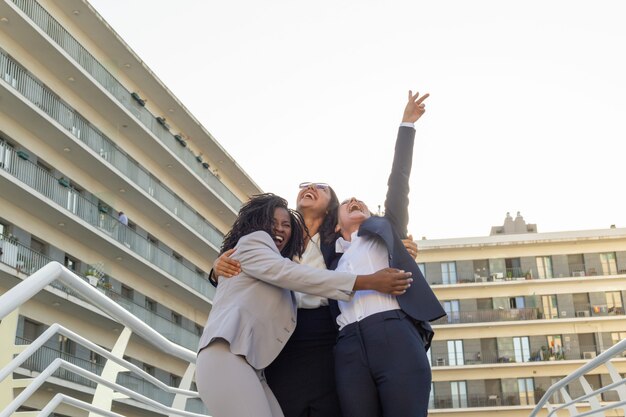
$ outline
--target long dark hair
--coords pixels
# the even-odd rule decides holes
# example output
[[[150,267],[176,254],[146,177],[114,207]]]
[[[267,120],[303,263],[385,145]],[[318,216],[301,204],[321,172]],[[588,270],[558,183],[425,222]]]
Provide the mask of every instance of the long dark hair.
[[[281,252],[281,256],[291,259],[295,256],[301,257],[304,249],[304,237],[308,232],[300,214],[297,212],[288,208],[286,200],[278,196],[271,193],[253,195],[250,200],[241,207],[238,216],[229,232],[225,235],[220,254],[235,247],[240,238],[255,231],[266,231],[271,237],[273,234],[272,227],[274,216],[275,208],[283,208],[289,213],[291,224],[291,237]]]
[[[332,187],[329,186],[330,199],[323,222],[318,230],[320,237],[320,242],[327,244],[333,244],[339,235],[335,230],[338,222],[338,210],[340,203],[336,194]]]

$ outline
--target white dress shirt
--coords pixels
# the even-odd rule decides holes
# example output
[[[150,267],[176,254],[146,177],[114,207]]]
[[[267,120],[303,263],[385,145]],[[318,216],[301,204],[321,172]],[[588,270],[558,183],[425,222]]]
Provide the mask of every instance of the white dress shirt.
[[[344,253],[339,261],[336,271],[348,272],[359,275],[371,274],[381,269],[389,267],[388,250],[383,241],[376,238],[356,236],[358,232],[354,232],[351,236],[351,241],[347,241],[342,238],[337,239],[336,248],[337,253]],[[349,324],[363,319],[371,315],[385,311],[401,309],[395,296],[380,293],[372,290],[356,291],[350,301],[337,301],[341,312],[337,320],[340,329]]]
[[[311,237],[311,239],[307,245],[305,251],[300,259],[294,259],[294,262],[325,270],[327,269],[320,246],[320,237],[319,233]],[[328,305],[328,299],[323,297],[297,292],[295,292],[297,307],[307,309],[314,309],[319,307]]]

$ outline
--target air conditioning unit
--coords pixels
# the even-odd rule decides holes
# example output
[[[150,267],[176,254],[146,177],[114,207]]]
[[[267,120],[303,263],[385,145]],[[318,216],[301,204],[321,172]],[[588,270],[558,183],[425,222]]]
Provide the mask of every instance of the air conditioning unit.
[[[486,278],[484,277],[475,277],[475,282],[485,282]]]
[[[573,271],[572,274],[573,277],[583,277],[585,276],[585,272],[583,271]]]
[[[583,359],[592,359],[596,357],[596,352],[594,351],[590,351],[588,352],[583,352]]]
[[[590,316],[590,312],[587,310],[583,310],[581,311],[576,311],[575,315],[577,316],[575,317],[588,317]]]

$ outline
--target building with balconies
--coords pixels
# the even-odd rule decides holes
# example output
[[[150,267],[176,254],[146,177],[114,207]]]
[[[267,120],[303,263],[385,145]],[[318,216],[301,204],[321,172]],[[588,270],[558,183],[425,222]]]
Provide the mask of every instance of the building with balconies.
[[[430,402],[431,414],[445,416],[527,416],[549,386],[626,337],[626,318],[624,307],[626,292],[626,228],[548,233],[537,233],[537,225],[526,225],[520,214],[514,221],[508,214],[504,226],[492,228],[491,236],[419,241],[418,264],[449,315],[432,324],[436,333],[429,355],[434,374]],[[596,373],[586,376],[588,383],[595,389],[611,384],[609,374]],[[613,361],[622,376],[626,371],[626,358]],[[569,393],[572,398],[584,394],[582,386],[574,384]],[[614,392],[606,392],[601,399],[614,402],[617,398]],[[554,398],[552,402],[560,403],[562,399]]]
[[[214,290],[206,276],[242,201],[261,190],[212,136],[86,1],[4,0],[0,2],[0,289],[2,294],[51,261],[58,261],[173,342],[194,351],[211,306]],[[125,331],[119,324],[61,283],[55,282],[0,323],[3,364],[56,321],[110,350]],[[100,374],[104,358],[61,336],[49,342],[0,386],[0,406],[23,388],[23,378],[32,377],[58,357]],[[179,386],[187,365],[145,344],[136,336],[130,336],[123,351],[124,357],[168,385]],[[38,410],[55,392],[71,392],[80,397],[94,394],[95,383],[68,372],[59,372],[19,410]],[[163,403],[171,403],[171,398],[131,375],[120,373],[117,381]],[[111,409],[126,415],[143,415],[143,407],[127,398],[116,398]],[[198,399],[187,404],[190,410],[204,410]],[[61,407],[59,412],[77,416],[76,411]],[[124,211],[128,222],[119,216]]]

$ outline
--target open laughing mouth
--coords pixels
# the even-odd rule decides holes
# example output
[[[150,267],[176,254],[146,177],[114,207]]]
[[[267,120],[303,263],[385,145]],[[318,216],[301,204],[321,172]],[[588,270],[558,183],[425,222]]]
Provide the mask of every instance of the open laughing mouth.
[[[315,194],[309,190],[302,195],[302,199],[310,199],[315,200],[317,198]]]
[[[348,206],[348,213],[352,213],[356,211],[363,212],[363,210],[359,204],[355,202]]]
[[[277,246],[278,246],[283,243],[284,239],[283,237],[278,235],[274,235],[273,238],[273,239]]]

